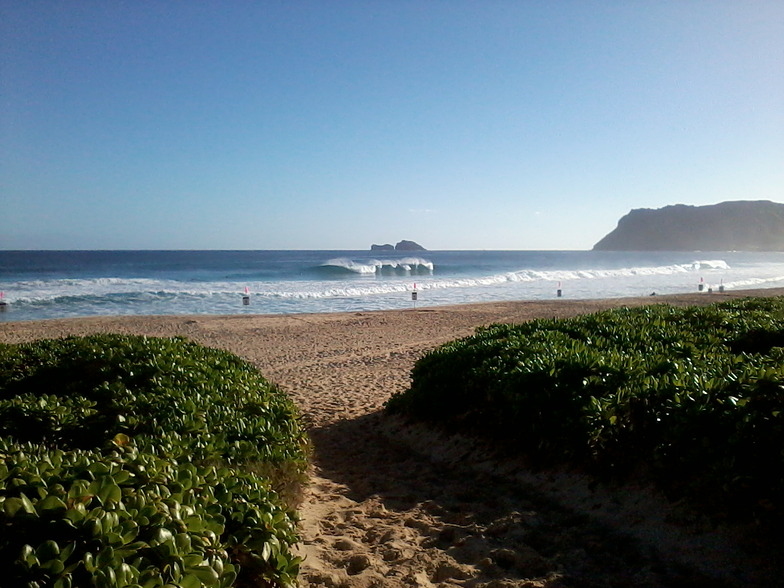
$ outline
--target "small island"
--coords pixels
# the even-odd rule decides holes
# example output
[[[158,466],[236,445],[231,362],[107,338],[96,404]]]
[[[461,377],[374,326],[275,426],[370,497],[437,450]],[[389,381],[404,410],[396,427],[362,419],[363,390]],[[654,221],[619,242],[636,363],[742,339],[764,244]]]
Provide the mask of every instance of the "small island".
[[[706,206],[693,206],[678,204],[656,209],[635,209],[620,219],[616,228],[594,245],[593,250],[604,251],[784,251],[784,204],[767,201],[730,201]]]
[[[426,249],[414,241],[402,240],[395,245],[387,244],[380,245],[376,244],[371,244],[371,251],[426,251]]]

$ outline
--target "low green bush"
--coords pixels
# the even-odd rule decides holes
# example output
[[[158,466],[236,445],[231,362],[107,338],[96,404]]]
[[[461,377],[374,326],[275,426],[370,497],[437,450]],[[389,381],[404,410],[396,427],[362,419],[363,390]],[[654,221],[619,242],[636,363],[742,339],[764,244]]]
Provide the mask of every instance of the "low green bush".
[[[281,390],[267,382],[253,366],[227,352],[206,348],[184,340],[106,335],[0,346],[0,563],[4,584],[18,586],[183,586],[293,586],[300,564],[289,548],[297,541],[295,503],[298,485],[304,481],[308,443],[294,406]]]
[[[740,300],[712,306],[681,309],[663,305],[609,311],[563,320],[537,320],[518,325],[495,325],[477,330],[474,335],[445,345],[422,357],[413,369],[411,389],[390,398],[386,409],[494,439],[539,467],[568,463],[591,467],[594,472],[623,475],[644,471],[676,497],[687,497],[712,512],[743,517],[781,517],[784,506],[784,299],[778,298]]]

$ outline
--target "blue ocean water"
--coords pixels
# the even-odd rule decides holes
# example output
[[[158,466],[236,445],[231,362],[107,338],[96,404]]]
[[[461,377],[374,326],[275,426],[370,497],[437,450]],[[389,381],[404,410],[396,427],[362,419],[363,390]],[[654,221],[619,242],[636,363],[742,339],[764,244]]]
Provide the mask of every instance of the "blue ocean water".
[[[0,321],[9,321],[99,315],[302,313],[393,309],[501,300],[530,300],[555,298],[558,289],[566,299],[600,298],[698,291],[699,283],[707,294],[709,289],[762,288],[784,286],[784,253],[707,252],[477,251],[371,252],[367,251],[1,251],[0,256],[0,288],[5,304]],[[417,301],[412,300],[412,291],[417,290]]]

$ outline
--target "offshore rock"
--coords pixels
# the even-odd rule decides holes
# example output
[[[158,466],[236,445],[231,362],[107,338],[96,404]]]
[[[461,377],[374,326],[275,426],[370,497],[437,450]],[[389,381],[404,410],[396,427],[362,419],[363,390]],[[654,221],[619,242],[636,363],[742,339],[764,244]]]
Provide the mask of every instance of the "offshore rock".
[[[402,240],[395,245],[395,251],[425,251],[426,249],[417,243],[413,241]]]
[[[693,206],[678,204],[658,209],[635,209],[620,219],[616,228],[593,246],[593,250],[622,251],[784,251],[784,204],[767,201],[730,201],[708,206]]]
[[[375,244],[371,244],[371,251],[425,251],[426,249],[414,241],[402,240],[394,246],[390,244],[385,244],[381,245]]]

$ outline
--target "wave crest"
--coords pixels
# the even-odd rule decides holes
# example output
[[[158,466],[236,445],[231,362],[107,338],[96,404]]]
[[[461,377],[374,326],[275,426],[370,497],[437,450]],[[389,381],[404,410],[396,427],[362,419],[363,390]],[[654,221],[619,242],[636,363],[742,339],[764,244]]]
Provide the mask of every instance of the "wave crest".
[[[333,273],[339,275],[353,274],[364,275],[412,275],[432,274],[434,270],[434,264],[430,261],[424,259],[412,257],[380,260],[373,259],[358,261],[347,258],[340,258],[330,259],[321,265],[320,269],[326,273]]]

